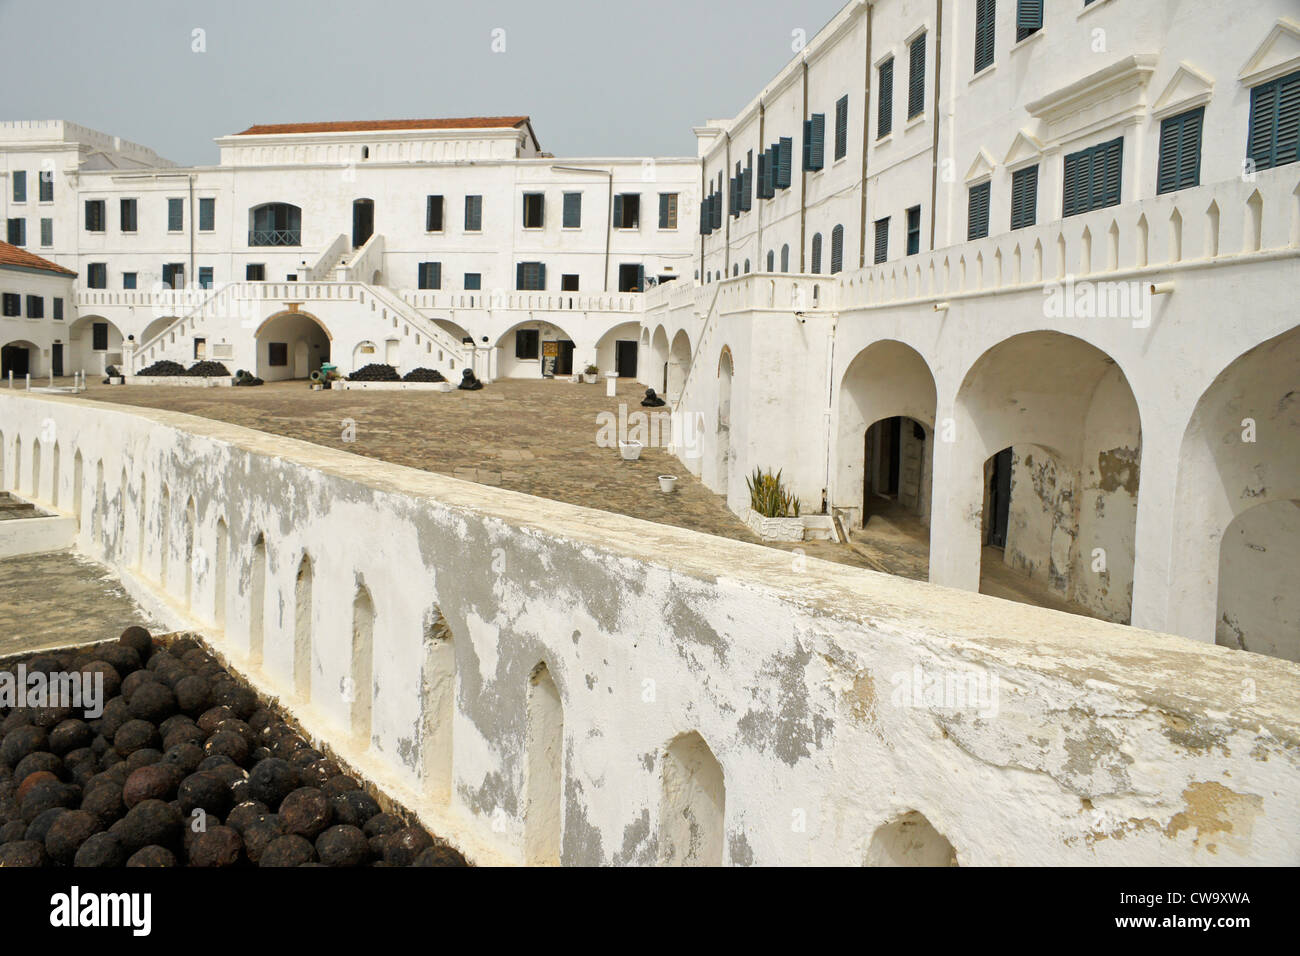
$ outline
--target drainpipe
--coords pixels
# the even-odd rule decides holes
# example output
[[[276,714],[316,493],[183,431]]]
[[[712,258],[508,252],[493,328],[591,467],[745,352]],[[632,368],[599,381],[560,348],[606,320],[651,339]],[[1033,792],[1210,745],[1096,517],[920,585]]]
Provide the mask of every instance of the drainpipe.
[[[611,254],[613,195],[612,188],[613,170],[557,165],[552,165],[551,170],[556,171],[584,173],[606,175],[608,182],[605,247],[603,292],[608,293],[609,289],[610,258]]]
[[[942,74],[941,68],[942,56],[942,18],[943,0],[936,0],[935,52],[934,61],[934,87],[932,121],[933,130],[932,139],[932,167],[930,232],[929,250],[933,251],[935,247],[935,232],[937,195],[939,128],[940,121],[939,112],[940,86]]]
[[[756,237],[757,247],[756,252],[757,260],[755,272],[761,272],[765,263],[763,251],[762,234],[762,222],[761,211],[763,207],[761,202],[755,202],[754,209],[756,216]],[[758,146],[760,153],[765,147],[765,106],[760,98],[759,105],[759,125]],[[756,182],[755,189],[756,195],[761,184]],[[757,165],[755,171],[757,175]]]
[[[195,270],[195,219],[197,215],[194,200],[194,177],[191,173],[188,177],[189,207],[189,246],[190,250],[189,257],[189,283],[197,283],[197,274]]]
[[[806,222],[806,187],[807,171],[801,158],[800,221],[800,238],[799,273],[803,274],[805,270]],[[806,56],[802,61],[802,122],[806,123],[808,119],[808,66]]]
[[[872,17],[874,6],[870,5],[866,7],[866,52],[864,68],[864,85],[863,126],[861,171],[859,269],[865,268],[865,253],[867,242],[867,211],[868,205],[867,188],[870,115],[870,102],[872,63]]]

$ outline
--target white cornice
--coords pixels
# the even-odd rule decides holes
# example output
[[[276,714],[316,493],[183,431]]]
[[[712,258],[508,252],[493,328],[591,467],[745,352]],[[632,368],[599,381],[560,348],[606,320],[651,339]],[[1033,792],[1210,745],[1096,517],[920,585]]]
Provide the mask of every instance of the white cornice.
[[[1280,18],[1240,71],[1239,78],[1244,85],[1254,86],[1300,69],[1300,22],[1287,18]]]
[[[1027,104],[1026,108],[1029,114],[1050,124],[1059,122],[1066,117],[1128,91],[1143,91],[1159,59],[1156,53],[1130,55],[1111,65],[1086,76],[1046,96]]]
[[[1214,82],[1209,76],[1183,61],[1179,65],[1171,79],[1152,107],[1152,116],[1156,119],[1162,119],[1208,103],[1212,95]]]

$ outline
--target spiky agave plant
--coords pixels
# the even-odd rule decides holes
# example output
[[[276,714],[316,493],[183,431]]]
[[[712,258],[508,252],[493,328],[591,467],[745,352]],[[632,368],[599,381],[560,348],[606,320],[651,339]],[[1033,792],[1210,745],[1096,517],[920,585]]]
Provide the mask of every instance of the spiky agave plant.
[[[764,517],[798,517],[800,513],[800,500],[782,486],[780,469],[774,475],[770,470],[756,469],[752,476],[746,479],[751,498],[751,508]]]

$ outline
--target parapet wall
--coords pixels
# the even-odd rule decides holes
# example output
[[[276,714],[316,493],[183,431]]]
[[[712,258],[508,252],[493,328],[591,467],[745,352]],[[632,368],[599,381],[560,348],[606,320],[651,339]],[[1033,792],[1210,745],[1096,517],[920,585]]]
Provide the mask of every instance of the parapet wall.
[[[56,510],[81,515],[78,547],[162,600],[165,613],[197,630],[343,755],[479,862],[814,864],[1297,864],[1300,852],[1300,665],[998,600],[486,487],[190,416],[49,396],[0,394],[1,482]]]

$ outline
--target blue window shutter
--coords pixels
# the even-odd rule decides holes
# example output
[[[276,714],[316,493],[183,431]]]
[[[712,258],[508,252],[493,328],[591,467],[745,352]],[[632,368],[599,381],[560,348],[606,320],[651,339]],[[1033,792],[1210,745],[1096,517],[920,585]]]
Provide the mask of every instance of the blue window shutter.
[[[803,149],[803,169],[809,172],[812,168],[811,161],[812,151],[812,125],[811,120],[804,120]]]
[[[623,197],[621,193],[614,196],[613,213],[613,226],[617,228],[622,225],[623,217]]]
[[[991,182],[986,182],[970,187],[968,204],[968,241],[983,238],[988,235],[989,221],[989,207],[991,192]]]
[[[1297,161],[1300,157],[1300,71],[1252,88],[1247,154],[1257,168],[1262,169]]]
[[[824,162],[825,114],[816,113],[812,115],[810,122],[812,135],[811,144],[811,167],[813,171],[822,170]]]
[[[889,216],[876,221],[874,225],[875,233],[874,263],[878,264],[887,262],[888,256]]]
[[[537,283],[536,288],[539,290],[546,290],[546,268],[544,263],[537,263]]]
[[[779,141],[779,158],[777,163],[775,175],[776,179],[775,184],[776,188],[785,189],[790,187],[792,175],[792,137],[782,137]]]
[[[881,138],[889,134],[892,130],[893,81],[893,58],[881,64],[878,71],[878,100],[877,137]]]
[[[521,262],[517,264],[516,288],[520,290],[525,289],[525,264]]]
[[[835,125],[835,150],[834,155],[837,160],[846,156],[847,152],[848,126],[848,113],[849,99],[846,94],[836,102]]]
[[[752,165],[744,170],[742,178],[741,187],[742,208],[746,211],[752,210],[754,171]]]
[[[1011,230],[1034,225],[1036,220],[1038,165],[1034,165],[1015,171],[1012,178]]]
[[[638,274],[636,291],[641,292],[645,291],[645,269],[644,264],[638,264]]]
[[[811,254],[811,272],[815,274],[821,273],[822,235],[819,232],[812,237]]]
[[[1043,22],[1043,0],[1018,0],[1017,11],[1017,41],[1025,39],[1042,28]]]
[[[1183,114],[1165,119],[1161,124],[1159,154],[1157,170],[1157,192],[1162,193],[1198,185],[1201,149],[1201,140],[1204,108],[1200,107]]]
[[[909,50],[909,73],[908,118],[912,118],[924,112],[925,77],[926,63],[926,35],[922,34],[913,41]]]
[[[844,228],[842,225],[836,225],[832,231],[831,250],[831,274],[836,274],[842,271],[843,257],[843,250]]]
[[[977,0],[974,60],[974,72],[978,73],[994,61],[995,53],[995,29],[996,15],[995,0]]]

